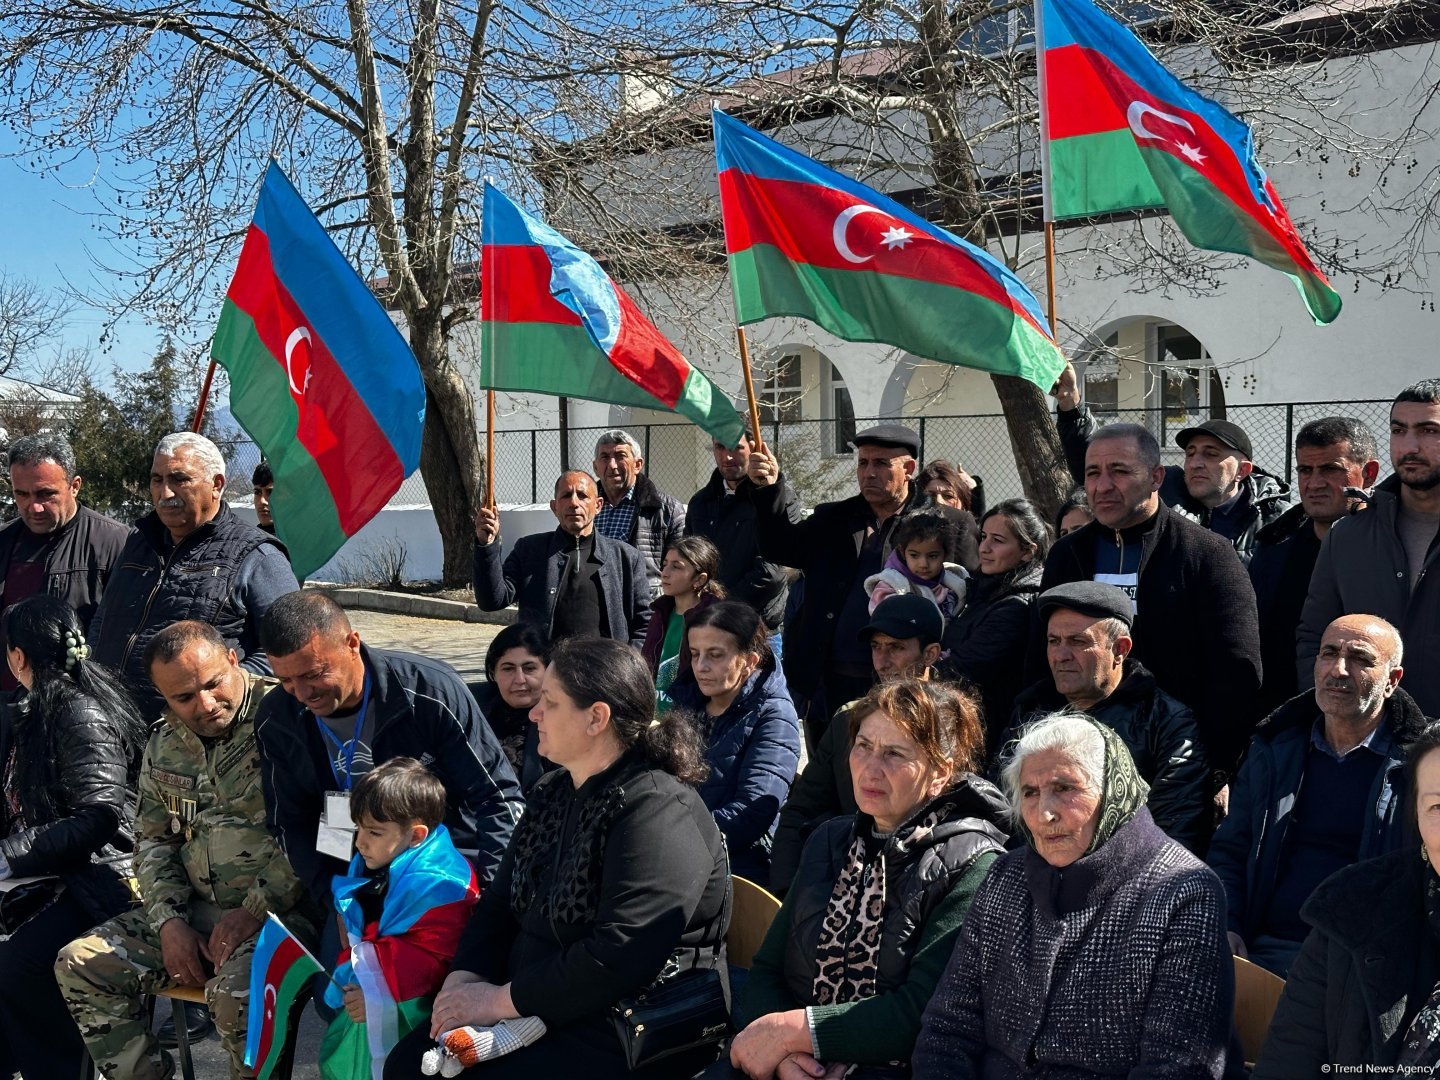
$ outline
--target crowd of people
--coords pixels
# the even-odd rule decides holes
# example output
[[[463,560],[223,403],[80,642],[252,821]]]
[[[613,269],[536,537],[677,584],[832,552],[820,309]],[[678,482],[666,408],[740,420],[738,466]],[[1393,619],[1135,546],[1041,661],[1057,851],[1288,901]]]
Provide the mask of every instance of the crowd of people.
[[[110,1080],[169,1078],[176,1030],[152,1030],[146,999],[171,987],[203,988],[205,1002],[181,1020],[192,1036],[217,1028],[234,1078],[255,1075],[245,1052],[256,934],[274,916],[328,967],[313,996],[325,1024],[321,1075],[694,1078],[1237,1076],[1247,1067],[1233,1026],[1236,963],[1255,963],[1287,980],[1253,1076],[1310,1078],[1330,1070],[1440,1072],[1440,668],[1440,585],[1440,379],[1408,386],[1392,403],[1385,478],[1379,438],[1354,417],[1323,417],[1295,433],[1296,489],[1261,467],[1242,427],[1212,419],[1177,434],[1185,464],[1167,467],[1147,427],[1095,423],[1068,368],[1053,392],[1074,496],[1044,511],[1021,497],[987,505],[983,481],[944,459],[922,463],[916,433],[890,422],[855,435],[856,495],[804,509],[771,446],[715,444],[712,478],[685,503],[656,487],[630,434],[604,432],[590,472],[568,470],[554,482],[555,531],[505,541],[495,509],[477,513],[473,591],[484,609],[519,608],[484,654],[485,680],[468,686],[443,662],[366,644],[335,600],[296,581],[269,512],[269,472],[255,475],[257,526],[227,507],[225,460],[209,439],[181,432],[159,441],[150,472],[152,511],[129,527],[83,507],[81,469],[63,438],[47,432],[13,442],[7,459],[17,518],[0,530],[0,622],[9,679],[0,714],[0,880],[0,1049],[0,1076],[76,1076],[88,1058]],[[773,891],[780,908],[746,972],[730,969],[725,944],[739,877]]]

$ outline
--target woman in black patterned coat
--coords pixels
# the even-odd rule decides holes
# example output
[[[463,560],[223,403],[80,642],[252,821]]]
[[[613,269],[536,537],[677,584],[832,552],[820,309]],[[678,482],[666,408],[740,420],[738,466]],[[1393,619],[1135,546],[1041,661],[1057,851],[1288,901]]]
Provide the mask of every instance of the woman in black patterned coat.
[[[532,1044],[465,1070],[464,1076],[534,1080],[573,1075],[591,1080],[627,1076],[626,1062],[610,1011],[614,1004],[653,985],[663,971],[715,963],[715,947],[725,937],[729,866],[720,833],[693,785],[706,773],[698,735],[683,716],[673,712],[655,724],[655,690],[639,651],[607,638],[570,638],[555,646],[533,716],[539,731],[538,753],[561,767],[541,778],[529,794],[527,810],[489,887],[474,910],[432,1014],[432,1023],[401,1040],[386,1059],[385,1080],[419,1080],[422,1056],[440,1032],[491,1025],[520,1017],[539,1017],[545,1033]],[[680,1054],[642,1071],[646,1077],[688,1077],[715,1058],[718,1046]]]
[[[1111,1077],[1219,1078],[1225,1071],[1233,1005],[1233,968],[1225,933],[1225,895],[1215,874],[1156,827],[1144,805],[1148,790],[1122,742],[1110,730],[1079,713],[1049,715],[1025,730],[1003,772],[1003,784],[1027,846],[1001,858],[975,896],[950,963],[926,1011],[912,1062],[916,1078]]]

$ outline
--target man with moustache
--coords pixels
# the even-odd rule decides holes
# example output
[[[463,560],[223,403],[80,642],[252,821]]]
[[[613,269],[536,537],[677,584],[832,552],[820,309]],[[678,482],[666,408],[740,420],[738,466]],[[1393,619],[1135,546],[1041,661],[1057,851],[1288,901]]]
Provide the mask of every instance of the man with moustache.
[[[100,1072],[113,1080],[157,1080],[169,1074],[147,1024],[143,998],[172,987],[203,987],[235,1079],[255,1075],[243,1062],[254,937],[271,913],[313,945],[322,910],[302,885],[278,844],[267,832],[254,721],[262,701],[276,683],[240,668],[236,654],[211,625],[182,620],[155,634],[144,652],[144,664],[167,707],[146,746],[140,772],[135,869],[142,905],[103,924],[61,949],[56,964],[56,980]]]
[[[71,446],[61,433],[44,432],[17,439],[8,450],[8,471],[17,517],[0,529],[0,612],[30,596],[45,593],[64,599],[76,612],[83,627],[89,625],[130,530],[124,525],[77,502],[82,483]],[[13,690],[18,685],[8,666],[0,665],[0,690]]]
[[[585,472],[570,471],[558,477],[550,506],[559,524],[554,532],[518,538],[503,563],[498,510],[483,507],[477,512],[473,583],[477,605],[490,612],[518,603],[520,619],[539,627],[551,643],[573,636],[607,637],[642,647],[651,614],[649,588],[644,561],[635,547],[596,531],[595,522],[599,501],[595,480]]]
[[[176,621],[191,619],[213,624],[246,669],[265,675],[270,670],[259,641],[259,625],[271,602],[299,587],[284,548],[276,539],[236,516],[225,503],[226,465],[222,454],[211,440],[191,432],[176,432],[159,440],[152,462],[149,487],[154,510],[136,522],[108,584],[88,634],[96,660],[120,671],[144,715],[159,715],[166,704],[149,679],[142,662],[147,644],[160,630]]]
[[[1259,724],[1244,763],[1232,783],[1230,812],[1212,840],[1208,860],[1227,891],[1229,937],[1234,951],[1284,977],[1309,931],[1299,912],[1317,884],[1346,865],[1391,851],[1410,841],[1406,807],[1413,805],[1414,794],[1404,790],[1403,767],[1407,748],[1429,721],[1411,696],[1400,688],[1404,647],[1394,627],[1384,620],[1365,614],[1339,617],[1325,629],[1314,667],[1315,690],[1300,693]]]
[[[660,570],[665,552],[671,543],[683,535],[686,521],[685,509],[678,500],[662,491],[643,471],[645,463],[638,443],[627,431],[617,429],[601,433],[596,443],[593,467],[600,484],[601,501],[595,519],[595,529],[599,534],[633,546],[643,557],[651,600],[660,596]]]
[[[1440,653],[1440,542],[1440,379],[1427,379],[1402,390],[1391,406],[1389,452],[1395,474],[1375,488],[1366,511],[1337,522],[1325,539],[1318,556],[1297,633],[1297,676],[1303,688],[1309,685],[1323,630],[1341,614],[1362,613],[1380,616],[1398,629],[1412,658],[1432,660]],[[1440,715],[1440,663],[1416,662],[1405,687],[1427,715]]]

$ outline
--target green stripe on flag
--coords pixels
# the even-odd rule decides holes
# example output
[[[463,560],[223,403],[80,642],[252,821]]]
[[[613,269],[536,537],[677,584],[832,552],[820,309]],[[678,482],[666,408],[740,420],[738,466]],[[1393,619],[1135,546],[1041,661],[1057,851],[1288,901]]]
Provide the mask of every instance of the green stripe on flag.
[[[249,315],[226,299],[217,328],[212,354],[231,376],[230,407],[233,416],[267,456],[277,481],[272,507],[280,540],[286,544],[296,576],[303,579],[328,561],[348,538],[341,527],[331,491],[316,461],[297,438],[298,412],[284,369],[263,344]]]
[[[298,963],[289,968],[276,990],[276,1013],[269,1053],[264,1062],[255,1062],[256,1080],[268,1080],[283,1056],[283,1049],[288,1036],[291,1007],[297,995],[314,976],[316,968],[311,963]]]
[[[489,322],[483,326],[481,385],[498,390],[566,396],[620,405],[670,411],[668,407],[619,373],[600,352],[582,326],[550,323],[513,323]]]
[[[840,270],[793,262],[772,245],[759,244],[729,257],[739,321],[744,324],[775,316],[796,316],[811,319],[845,341],[886,343],[933,360],[1027,379],[1045,388],[1053,384],[1065,362],[1055,345],[1031,324],[1008,309],[974,293],[947,285],[869,271]]]
[[[1111,131],[1052,140],[1049,145],[1049,175],[1052,211],[1055,221],[1164,206],[1165,200],[1150,173],[1129,129]]]
[[[1247,256],[1291,276],[1315,322],[1324,324],[1332,321],[1341,311],[1341,297],[1321,277],[1296,261],[1295,255],[1263,226],[1202,174],[1163,150],[1146,149],[1143,156],[1167,202],[1173,220],[1190,242],[1197,247]]]

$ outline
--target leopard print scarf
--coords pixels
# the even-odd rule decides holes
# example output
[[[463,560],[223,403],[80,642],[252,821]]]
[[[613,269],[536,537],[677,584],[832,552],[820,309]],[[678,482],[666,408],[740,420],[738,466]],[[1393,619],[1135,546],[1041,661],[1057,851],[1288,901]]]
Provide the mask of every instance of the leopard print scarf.
[[[516,916],[524,915],[538,899],[542,916],[549,922],[582,925],[593,922],[598,913],[604,856],[611,824],[624,805],[625,791],[617,779],[588,795],[579,810],[574,829],[567,842],[564,825],[577,794],[571,786],[568,773],[559,770],[546,777],[536,789],[512,840],[515,850],[511,881],[511,907]],[[554,877],[544,881],[553,865]]]
[[[883,841],[856,830],[827,906],[817,944],[817,967],[812,989],[816,1005],[843,1004],[876,996],[879,953],[886,901],[887,880],[885,851],[915,842],[933,830],[943,817],[942,810],[933,810],[902,827]]]

